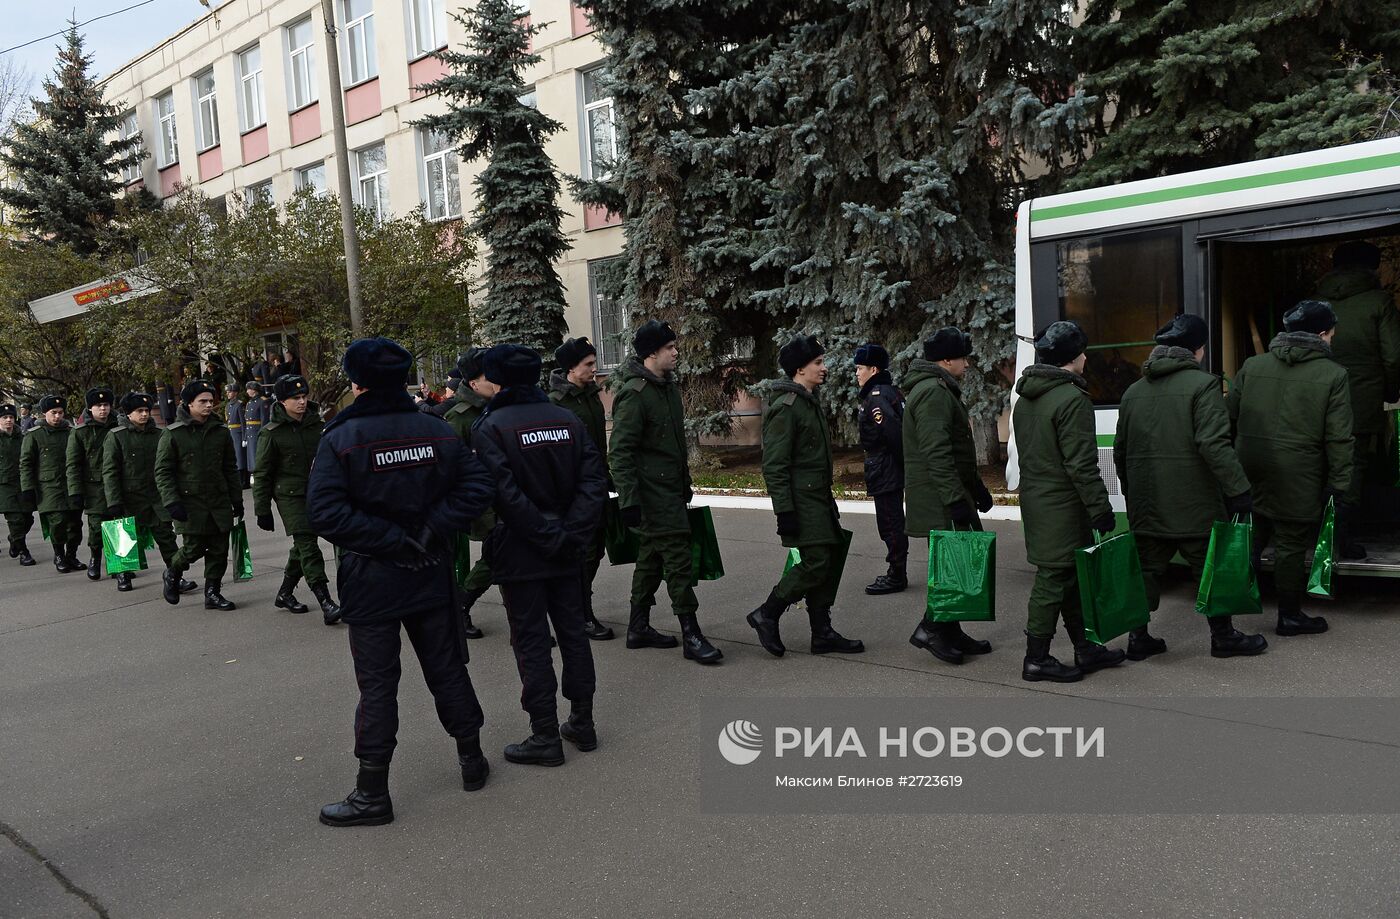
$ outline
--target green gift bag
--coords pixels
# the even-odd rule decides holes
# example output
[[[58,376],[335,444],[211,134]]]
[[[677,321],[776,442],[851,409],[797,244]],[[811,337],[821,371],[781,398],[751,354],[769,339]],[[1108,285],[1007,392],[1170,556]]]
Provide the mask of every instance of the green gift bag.
[[[955,531],[930,531],[926,608],[925,617],[929,622],[995,621],[995,594],[996,534],[988,531]]]
[[[1241,520],[1237,515],[1233,521],[1216,521],[1213,525],[1203,572],[1196,600],[1196,612],[1206,616],[1255,615],[1263,612],[1258,582],[1252,559],[1252,524]]]
[[[632,564],[637,561],[640,548],[640,534],[628,528],[623,524],[619,500],[615,497],[610,497],[605,508],[604,521],[605,550],[610,564],[615,566]]]
[[[843,528],[840,532],[842,541],[838,548],[833,564],[835,583],[832,589],[834,595],[839,589],[839,585],[847,559],[850,545],[853,537],[853,532]],[[799,549],[794,547],[789,549],[783,572],[784,576],[793,567],[801,562],[801,554]]]
[[[454,551],[454,578],[459,589],[464,588],[472,566],[470,548],[470,538],[468,533],[458,533],[455,538]]]
[[[711,509],[707,506],[688,508],[687,513],[691,534],[692,570],[697,581],[716,580],[724,576],[724,569],[712,516]]]
[[[253,567],[251,554],[245,522],[240,520],[235,524],[231,534],[231,550],[233,558],[235,581],[245,581],[253,578]]]
[[[105,565],[108,574],[123,573],[147,569],[148,565],[135,517],[120,518],[101,522],[101,530]]]
[[[1149,621],[1148,603],[1135,538],[1130,531],[1101,541],[1096,537],[1096,545],[1076,550],[1076,566],[1086,638],[1099,644],[1103,644],[1134,629],[1146,626]]]
[[[1333,594],[1332,582],[1334,563],[1335,504],[1333,500],[1329,499],[1316,544],[1308,580],[1307,591],[1309,595],[1331,598]]]

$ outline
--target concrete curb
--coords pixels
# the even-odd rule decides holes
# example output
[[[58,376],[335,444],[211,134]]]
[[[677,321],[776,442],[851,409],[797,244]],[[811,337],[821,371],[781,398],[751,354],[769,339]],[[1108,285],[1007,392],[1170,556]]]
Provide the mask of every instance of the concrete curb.
[[[697,493],[691,503],[696,506],[705,506],[723,508],[765,510],[771,512],[772,508],[771,501],[767,496],[741,496],[737,495]],[[837,500],[838,509],[842,514],[871,515],[875,513],[874,503],[870,500]],[[1019,506],[995,505],[990,512],[979,515],[985,520],[1019,521],[1021,517]]]

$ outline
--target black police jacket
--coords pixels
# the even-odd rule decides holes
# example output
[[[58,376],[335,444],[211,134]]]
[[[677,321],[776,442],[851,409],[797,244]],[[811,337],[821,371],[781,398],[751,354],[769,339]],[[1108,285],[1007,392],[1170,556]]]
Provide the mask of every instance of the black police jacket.
[[[863,386],[860,393],[859,428],[860,443],[865,452],[864,471],[868,494],[874,496],[901,490],[904,486],[904,471],[902,425],[905,402],[903,394],[893,384],[888,371],[881,371]]]
[[[363,393],[324,428],[309,478],[306,497],[308,517],[315,533],[345,551],[338,567],[338,588],[345,622],[352,624],[403,617],[437,608],[449,612],[454,603],[453,534],[469,530],[471,522],[489,506],[495,492],[489,475],[445,421],[417,411],[410,395],[401,391]],[[438,564],[413,572],[402,564],[406,538],[417,538],[425,523],[432,531],[429,549],[439,558]]]
[[[593,543],[607,497],[607,472],[603,458],[583,422],[572,411],[551,404],[543,391],[535,386],[508,387],[493,398],[472,430],[472,447],[495,481],[497,523],[483,544],[496,583],[576,574]]]

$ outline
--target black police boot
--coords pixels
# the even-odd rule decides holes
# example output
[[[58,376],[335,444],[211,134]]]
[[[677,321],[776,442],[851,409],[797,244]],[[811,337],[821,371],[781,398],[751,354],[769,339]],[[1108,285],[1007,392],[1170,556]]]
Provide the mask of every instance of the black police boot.
[[[477,600],[484,594],[485,589],[468,591],[463,597],[462,615],[462,634],[467,639],[479,639],[484,638],[484,633],[472,622],[471,610]]]
[[[1211,632],[1211,656],[1219,658],[1226,658],[1236,656],[1253,656],[1263,653],[1268,647],[1266,639],[1260,634],[1248,635],[1234,628],[1231,616],[1218,616],[1207,619]]]
[[[327,584],[323,583],[310,587],[322,611],[324,623],[329,626],[337,624],[340,620],[342,612],[340,607],[332,598]]]
[[[25,541],[21,540],[17,545],[17,553],[20,565],[26,567],[35,566],[37,563],[28,549]]]
[[[1167,646],[1165,640],[1150,635],[1147,626],[1135,629],[1130,634],[1126,655],[1128,659],[1136,661],[1144,660],[1151,656],[1167,652]]]
[[[309,611],[309,607],[297,600],[292,592],[299,579],[285,575],[274,601],[275,608],[285,609],[294,614],[303,614]]]
[[[474,734],[469,737],[457,738],[458,759],[463,781],[464,791],[479,791],[485,784],[490,771],[489,765],[480,747],[479,735]]]
[[[172,569],[166,568],[162,574],[162,595],[164,600],[171,605],[177,605],[180,601],[182,577]]]
[[[1327,631],[1328,625],[1326,618],[1309,616],[1301,612],[1302,594],[1298,592],[1280,592],[1278,596],[1278,616],[1275,634],[1282,636],[1291,636],[1305,634],[1315,634]]]
[[[204,593],[204,609],[212,610],[230,611],[236,609],[236,605],[221,595],[221,581],[210,580],[205,582]]]
[[[559,733],[562,739],[569,742],[582,752],[590,752],[597,749],[598,743],[593,717],[593,707],[591,702],[572,702],[570,718],[559,726]]]
[[[677,647],[679,643],[675,637],[659,633],[649,625],[650,608],[633,606],[631,610],[625,644],[628,649],[656,648],[667,649]]]
[[[392,803],[388,792],[387,779],[389,764],[362,760],[357,778],[356,787],[344,800],[323,807],[320,812],[320,822],[328,826],[339,827],[384,825],[393,821],[394,817]]]
[[[520,743],[507,745],[504,750],[505,759],[512,763],[553,767],[563,765],[565,761],[558,722],[553,720],[546,722],[532,722],[532,735]]]
[[[586,607],[584,621],[584,633],[591,641],[603,641],[615,639],[615,633],[611,628],[603,624],[597,619],[592,607],[591,594],[585,597]]]
[[[761,606],[752,611],[746,618],[746,622],[756,631],[760,644],[767,652],[776,657],[783,656],[786,649],[780,637],[779,621],[787,606],[778,599],[775,588]]]
[[[683,654],[684,658],[705,665],[719,664],[723,657],[722,652],[711,644],[700,629],[695,613],[677,615],[682,632]]]
[[[808,614],[811,631],[811,654],[842,653],[863,653],[865,649],[862,640],[845,638],[832,627],[830,608],[812,608],[809,601]]]
[[[118,592],[130,592],[133,588],[132,578],[130,572],[120,572],[116,574],[117,588]]]
[[[1022,679],[1026,681],[1045,681],[1065,683],[1080,681],[1083,677],[1083,673],[1078,667],[1064,664],[1049,654],[1051,636],[1034,636],[1027,633],[1027,648],[1023,666]]]
[[[964,652],[958,647],[955,634],[948,627],[950,623],[931,623],[923,617],[909,639],[911,645],[925,650],[944,662],[956,665],[964,663]]]
[[[95,552],[91,552],[89,564],[86,567],[88,580],[96,581],[101,579],[101,557]]]
[[[869,585],[864,589],[868,595],[886,595],[901,592],[908,588],[907,573],[892,566],[887,573],[879,576]]]
[[[963,630],[960,622],[950,622],[949,627],[949,633],[955,646],[966,655],[977,655],[988,654],[993,650],[989,641],[976,639],[966,634]]]

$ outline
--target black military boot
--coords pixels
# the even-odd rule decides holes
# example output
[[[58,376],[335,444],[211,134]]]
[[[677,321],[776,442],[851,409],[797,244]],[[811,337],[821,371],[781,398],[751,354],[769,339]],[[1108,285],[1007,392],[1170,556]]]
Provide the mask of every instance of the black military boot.
[[[677,647],[679,643],[675,637],[659,633],[649,625],[650,608],[633,606],[631,611],[625,644],[628,649],[656,648],[667,649]]]
[[[309,607],[297,600],[292,592],[299,579],[285,575],[274,601],[275,608],[285,609],[294,614],[303,614],[309,611]]]
[[[172,569],[167,568],[163,571],[162,578],[163,585],[162,592],[163,600],[172,605],[177,605],[180,601],[182,577]]]
[[[198,589],[199,585],[194,581],[180,577],[178,580],[178,591],[183,594],[192,592]]]
[[[1150,635],[1146,625],[1138,629],[1134,629],[1130,634],[1127,651],[1127,658],[1136,661],[1144,660],[1151,656],[1167,652],[1167,646],[1165,640]]]
[[[863,653],[865,649],[862,641],[857,639],[846,639],[831,626],[831,608],[813,608],[809,602],[808,613],[811,632],[811,654],[842,653]]]
[[[212,610],[230,611],[236,609],[236,605],[221,595],[221,581],[210,580],[205,582],[204,593],[204,609]]]
[[[57,572],[62,573],[68,573],[74,569],[70,568],[67,563],[67,560],[63,553],[56,551],[54,558],[54,565]]]
[[[781,639],[779,627],[779,621],[787,606],[779,600],[775,588],[763,604],[746,616],[746,622],[756,631],[760,644],[767,652],[776,657],[783,656],[786,649]]]
[[[1023,666],[1022,679],[1026,681],[1045,681],[1065,683],[1080,681],[1083,677],[1083,673],[1078,667],[1064,664],[1049,654],[1051,636],[1035,636],[1027,633],[1027,648]]]
[[[322,583],[310,587],[322,611],[324,623],[329,626],[337,624],[341,617],[341,607],[332,599],[327,583]]]
[[[954,645],[966,655],[977,655],[988,654],[993,650],[990,641],[975,639],[966,634],[963,630],[960,622],[950,622],[949,627],[949,632]]]
[[[1226,658],[1236,656],[1253,656],[1263,653],[1268,647],[1266,639],[1260,634],[1248,635],[1234,628],[1231,616],[1217,616],[1208,618],[1211,634],[1211,656],[1219,658]]]
[[[474,734],[469,737],[457,738],[458,759],[463,781],[464,791],[479,791],[485,784],[490,771],[489,764],[481,750],[479,735]]]
[[[472,622],[471,610],[477,600],[485,593],[485,589],[466,592],[463,596],[463,603],[461,616],[462,620],[461,625],[464,638],[473,640],[484,638],[484,633]]]
[[[101,557],[95,552],[91,552],[89,564],[86,567],[88,580],[96,581],[101,579]]]
[[[133,588],[132,578],[130,572],[120,572],[116,574],[117,588],[118,592],[130,592]]]
[[[65,556],[65,562],[71,572],[82,571],[87,568],[77,557],[78,545],[76,544],[68,547]],[[95,580],[100,579],[100,574],[98,577],[92,578]]]
[[[593,707],[591,702],[572,702],[570,718],[559,726],[559,733],[562,739],[569,742],[582,752],[590,752],[597,749],[598,743],[593,717]]]
[[[504,750],[504,758],[512,763],[553,767],[563,765],[565,761],[558,722],[553,720],[545,722],[532,722],[532,735],[520,743],[507,745]]]
[[[956,665],[964,663],[964,652],[958,647],[955,633],[948,628],[949,623],[931,623],[922,617],[916,629],[909,639],[911,645],[925,650],[944,662]]]
[[[29,567],[38,564],[28,549],[25,541],[21,540],[17,545],[17,554],[20,566]]]
[[[682,631],[683,653],[684,658],[706,665],[718,664],[723,658],[722,652],[711,644],[700,629],[696,613],[678,614],[678,620]]]
[[[901,592],[907,589],[908,585],[907,575],[904,570],[891,566],[886,574],[880,576],[864,589],[868,595],[886,595]]]
[[[1065,622],[1065,629],[1075,649],[1075,665],[1086,675],[1095,671],[1119,665],[1126,659],[1126,653],[1122,650],[1112,649],[1089,640],[1085,634],[1082,622],[1076,625]]]
[[[1302,594],[1294,591],[1284,592],[1278,593],[1278,616],[1275,634],[1282,636],[1291,636],[1305,634],[1315,634],[1327,631],[1328,625],[1326,618],[1309,616],[1301,612]]]
[[[592,641],[603,641],[615,639],[615,633],[611,628],[603,624],[597,619],[592,607],[591,596],[585,598],[584,634]]]
[[[9,541],[9,557],[12,559],[17,558],[19,553],[18,551],[17,544],[13,541]]]
[[[388,792],[387,779],[389,764],[362,760],[356,782],[356,787],[344,800],[323,807],[320,812],[320,822],[328,826],[339,827],[384,825],[393,821],[394,817],[392,803]]]

